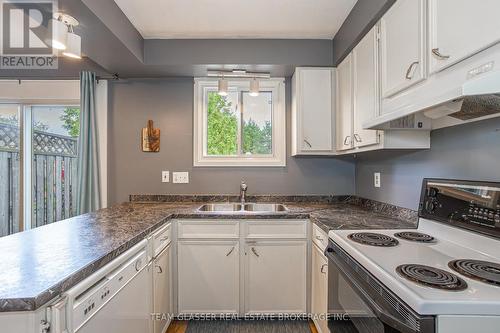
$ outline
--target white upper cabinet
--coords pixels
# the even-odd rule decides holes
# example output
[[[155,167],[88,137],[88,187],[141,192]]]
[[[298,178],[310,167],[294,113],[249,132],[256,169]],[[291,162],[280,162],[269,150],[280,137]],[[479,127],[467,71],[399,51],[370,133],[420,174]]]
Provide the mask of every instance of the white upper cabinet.
[[[500,41],[500,20],[499,16],[500,8],[500,0],[429,0],[430,54],[430,62],[431,72],[439,71],[460,61]]]
[[[367,120],[377,116],[379,111],[379,97],[377,92],[378,86],[377,63],[377,37],[378,27],[376,26],[364,37],[354,49],[352,54],[353,60],[353,78],[354,94],[353,117],[353,141],[355,147],[363,147],[379,143],[379,138],[378,131],[374,130],[363,130],[362,123]]]
[[[381,19],[381,45],[380,49],[381,63],[381,75],[382,97],[387,98],[425,79],[426,72],[425,67],[425,0],[398,0]]]
[[[334,68],[297,68],[292,80],[292,155],[304,155],[331,154],[335,152],[334,141],[334,80],[335,72]]]
[[[338,151],[348,150],[353,147],[352,132],[353,91],[352,76],[352,52],[337,66],[337,83],[336,87],[337,101],[336,119],[337,123],[336,136],[336,146]]]

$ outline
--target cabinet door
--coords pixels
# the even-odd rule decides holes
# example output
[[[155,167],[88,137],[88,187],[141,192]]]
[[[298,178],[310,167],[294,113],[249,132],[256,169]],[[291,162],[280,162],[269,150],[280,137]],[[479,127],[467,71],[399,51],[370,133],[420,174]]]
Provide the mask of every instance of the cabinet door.
[[[395,94],[421,81],[425,78],[424,48],[425,44],[424,23],[424,0],[397,0],[381,20],[381,66],[382,96],[385,98]]]
[[[430,64],[432,72],[438,71],[464,59],[500,41],[500,21],[498,14],[500,11],[500,1],[496,0],[482,0],[478,1],[470,0],[429,0],[430,20]]]
[[[336,112],[337,122],[336,132],[337,134],[336,141],[337,151],[352,149],[352,108],[353,104],[352,85],[352,52],[337,66],[337,107]]]
[[[314,316],[314,321],[319,333],[325,333],[329,332],[327,323],[328,305],[328,261],[327,259],[317,245],[313,245],[312,254],[312,280],[311,311]]]
[[[245,271],[245,313],[306,313],[306,241],[259,241],[254,243],[247,242],[245,249],[245,256],[246,260]]]
[[[333,70],[322,68],[316,69],[313,68],[309,69],[300,69],[298,89],[300,103],[299,112],[300,121],[302,128],[302,139],[299,143],[301,150],[307,152],[324,151],[328,152],[333,150],[332,130],[333,104],[332,98],[333,94],[332,80]]]
[[[226,241],[178,241],[178,303],[179,313],[239,313],[239,257],[238,240]]]
[[[354,94],[353,117],[353,141],[355,147],[362,147],[378,143],[378,132],[375,130],[365,130],[362,126],[362,122],[375,118],[378,114],[379,106],[379,102],[377,90],[378,86],[377,63],[377,51],[376,53],[378,27],[374,27],[360,42],[353,50],[353,76]]]
[[[170,245],[162,251],[157,257],[154,262],[153,274],[154,288],[153,298],[154,302],[154,308],[153,312],[162,315],[154,320],[154,333],[161,333],[165,332],[170,321],[169,315],[172,315],[171,286],[171,273],[170,258],[171,254]]]

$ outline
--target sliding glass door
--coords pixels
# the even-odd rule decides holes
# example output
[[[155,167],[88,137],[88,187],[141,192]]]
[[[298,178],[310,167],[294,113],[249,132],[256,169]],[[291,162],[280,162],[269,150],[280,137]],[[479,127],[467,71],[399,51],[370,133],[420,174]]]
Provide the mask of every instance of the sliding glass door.
[[[62,105],[24,105],[0,104],[0,237],[20,231],[41,226],[73,216],[75,212],[76,198],[75,191],[79,128],[79,107]]]

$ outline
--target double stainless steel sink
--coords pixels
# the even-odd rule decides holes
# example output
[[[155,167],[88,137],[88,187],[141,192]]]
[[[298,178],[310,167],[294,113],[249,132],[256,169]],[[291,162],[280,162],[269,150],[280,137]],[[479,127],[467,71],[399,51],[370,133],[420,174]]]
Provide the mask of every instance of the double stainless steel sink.
[[[283,204],[267,203],[247,203],[243,204],[237,203],[212,203],[210,204],[205,204],[200,207],[197,211],[210,212],[257,212],[261,213],[270,212],[285,212],[289,210]]]

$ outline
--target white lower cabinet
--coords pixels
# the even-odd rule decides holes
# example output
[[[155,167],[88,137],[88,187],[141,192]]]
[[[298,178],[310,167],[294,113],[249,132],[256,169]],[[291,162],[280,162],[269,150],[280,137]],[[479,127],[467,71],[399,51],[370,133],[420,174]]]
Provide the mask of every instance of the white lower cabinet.
[[[296,241],[284,240],[260,241],[247,241],[245,245],[245,291],[244,295],[245,301],[245,313],[306,313],[306,270],[307,240]]]
[[[170,322],[169,316],[172,314],[172,304],[171,281],[171,245],[170,245],[162,251],[155,259],[153,265],[153,300],[154,304],[153,308],[153,312],[158,315],[154,322],[154,333],[164,333],[167,329]]]
[[[178,313],[183,314],[206,313],[239,313],[239,240],[219,240],[215,241],[205,240],[179,240],[177,249],[178,253]]]
[[[329,333],[327,318],[326,318],[328,311],[328,261],[323,252],[316,244],[313,244],[312,249],[312,261],[311,265],[312,267],[311,290],[311,311],[315,325],[319,333]]]

